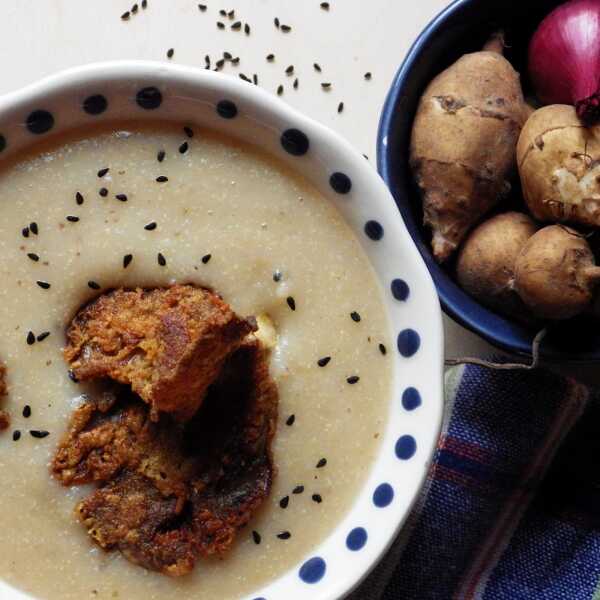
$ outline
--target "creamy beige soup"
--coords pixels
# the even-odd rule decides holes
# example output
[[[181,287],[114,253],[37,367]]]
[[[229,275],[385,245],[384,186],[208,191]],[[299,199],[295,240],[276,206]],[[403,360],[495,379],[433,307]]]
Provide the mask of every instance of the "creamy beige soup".
[[[190,140],[180,127],[146,128],[119,125],[119,131],[87,133],[5,166],[0,176],[0,357],[7,365],[9,393],[4,406],[12,415],[11,429],[0,434],[0,578],[43,599],[222,600],[249,595],[299,562],[329,534],[351,506],[376,454],[388,406],[391,378],[388,331],[380,288],[358,241],[332,205],[304,180],[259,151],[198,129]],[[65,326],[79,306],[99,293],[87,285],[91,280],[105,289],[121,286],[163,286],[177,281],[214,287],[240,315],[269,314],[279,332],[270,367],[280,389],[280,413],[274,453],[279,473],[267,505],[240,534],[233,550],[225,560],[200,560],[191,576],[174,580],[128,563],[118,552],[108,553],[96,548],[74,516],[74,505],[86,490],[63,488],[49,477],[48,464],[73,407],[90,388],[70,381],[61,353]],[[51,336],[30,346],[25,342],[30,331],[38,335],[48,330]],[[46,438],[33,438],[30,430],[49,431]],[[34,221],[38,234],[21,232]],[[123,269],[123,256],[133,254],[131,265]],[[320,368],[318,359],[331,356],[329,364]],[[29,419],[21,415],[26,404],[32,408]],[[292,534],[286,541],[276,536],[286,530]],[[290,496],[288,508],[279,506],[284,496]],[[166,266],[158,265],[158,252],[165,256]],[[158,151],[165,150],[164,162],[157,161]],[[295,312],[289,308],[288,297],[295,299]],[[261,544],[254,541],[252,531],[260,533]],[[101,178],[97,172],[107,166],[110,170]],[[77,191],[84,197],[83,205],[76,202]],[[291,493],[298,486],[304,486],[302,493]],[[45,290],[36,281],[50,283]],[[316,468],[323,457],[327,465]]]

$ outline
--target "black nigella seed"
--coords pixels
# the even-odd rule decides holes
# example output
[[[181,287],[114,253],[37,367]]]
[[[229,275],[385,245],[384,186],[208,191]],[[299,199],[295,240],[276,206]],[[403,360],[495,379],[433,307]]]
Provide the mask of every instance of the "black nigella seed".
[[[138,12],[138,4],[134,4],[131,9],[131,12],[134,14]]]
[[[324,367],[331,361],[331,357],[329,356],[325,356],[327,357],[320,358],[317,362],[318,366],[320,367]]]
[[[250,35],[251,31],[251,29],[248,23],[247,22],[244,26],[244,31],[246,35]]]
[[[51,284],[47,282],[38,280],[36,282],[39,287],[46,290],[50,288],[51,286]]]
[[[133,259],[133,255],[132,254],[128,254],[123,256],[123,268],[126,269],[131,263]]]
[[[120,194],[116,194],[115,197],[116,199],[122,202],[126,202],[128,199],[127,195],[122,193],[118,193]]]
[[[234,30],[240,30],[242,26],[242,25],[241,21],[237,21],[231,25],[231,29]]]
[[[121,15],[121,20],[128,20],[130,17],[130,13],[128,10]]]
[[[281,539],[282,540],[287,540],[291,538],[291,533],[288,531],[284,531],[278,534],[277,533],[277,538]]]
[[[303,493],[305,488],[304,487],[303,485],[299,485],[295,487],[292,492],[293,494],[298,495]]]
[[[175,49],[171,48],[167,51],[166,56],[167,54],[167,58],[171,59],[174,55],[174,50]]]
[[[156,182],[161,183],[167,182],[168,181],[168,177],[164,176],[159,176],[156,178]]]
[[[19,430],[15,430],[13,433],[12,438],[14,442],[18,441],[21,437],[21,433]]]
[[[364,76],[365,80],[371,80],[372,78],[372,73],[370,72],[366,72]]]
[[[31,436],[35,438],[40,439],[47,437],[49,435],[49,431],[41,430],[30,430],[29,432]]]
[[[25,405],[23,409],[22,414],[24,418],[28,418],[31,416],[32,410],[31,412],[31,408],[29,405]]]
[[[38,262],[40,258],[38,257],[40,256],[34,253],[28,253],[27,255],[29,259],[30,259],[35,262]]]
[[[274,24],[276,28],[279,28],[280,26],[280,22],[278,18],[276,16],[274,19]]]
[[[198,6],[199,10],[203,12],[206,11],[207,7],[205,4],[198,4]]]
[[[146,9],[148,5],[148,4],[147,0],[142,0],[141,5],[142,9]]]
[[[321,458],[318,462],[316,466],[317,470],[318,469],[325,467],[327,464],[327,459],[325,458]]]
[[[38,226],[36,222],[31,222],[29,226],[30,231],[35,235],[38,235],[39,231],[39,230]]]
[[[280,282],[281,280],[283,275],[281,271],[280,270],[276,270],[273,274],[273,281],[276,282]]]
[[[28,227],[26,227],[22,229],[21,234],[22,232],[23,237],[28,238],[29,236],[30,231]]]
[[[97,176],[100,178],[104,177],[109,171],[109,168],[103,168],[98,171]]]
[[[287,418],[286,423],[287,426],[292,426],[295,422],[295,414],[292,414]]]
[[[313,63],[313,68],[314,66],[315,71],[320,72],[322,71],[321,66],[317,63]]]
[[[247,82],[253,83],[252,82],[245,74],[241,73],[239,74],[239,78]]]
[[[357,383],[360,379],[360,377],[355,375],[347,378],[347,380],[346,380],[348,384],[353,385]]]
[[[338,105],[337,112],[339,113],[343,112],[344,106],[344,102],[340,102]]]
[[[80,219],[79,217],[71,215],[68,215],[66,218],[67,221],[74,223],[79,221]]]
[[[321,85],[322,89],[326,90],[330,90],[332,84],[329,82],[322,82]]]
[[[224,9],[220,9],[219,12],[220,15],[226,17],[227,15],[227,11]]]
[[[287,303],[289,307],[292,311],[295,311],[296,310],[296,306],[295,299],[291,296],[289,296],[286,300]]]
[[[321,2],[320,7],[324,10],[329,10],[330,6],[329,2]]]
[[[162,266],[166,266],[167,262],[166,259],[162,253],[158,253],[157,256],[157,260],[159,265]]]
[[[355,311],[354,311],[350,313],[350,316],[353,321],[358,323],[359,322],[361,321],[361,317],[359,313]]]
[[[217,69],[221,69],[224,65],[225,63],[224,59],[218,59],[215,64]]]
[[[89,288],[93,289],[94,290],[100,290],[101,288],[101,286],[96,282],[92,280],[89,280],[87,284]]]
[[[75,196],[76,201],[77,205],[81,205],[84,203],[84,199],[83,195],[79,192],[77,192]]]
[[[203,264],[207,264],[210,260],[212,256],[211,254],[206,254],[208,255],[204,255],[201,260]]]
[[[270,62],[274,61],[275,57],[276,56],[272,53],[271,53],[266,56],[266,60]]]
[[[254,84],[254,85],[258,85],[258,78],[257,74],[253,74],[252,80]]]
[[[160,150],[157,155],[157,158],[158,162],[163,162],[163,161],[165,158],[166,154],[164,150]]]
[[[205,59],[206,67],[209,68],[210,68],[211,60],[209,54],[205,55]]]
[[[100,188],[99,193],[100,196],[102,197],[106,197],[108,194],[108,189],[103,187],[104,188]]]
[[[320,504],[322,501],[322,496],[319,494],[313,494],[312,497],[311,497],[314,502]]]
[[[78,379],[72,370],[68,370],[68,375],[72,382],[76,383],[80,383]]]
[[[282,95],[284,90],[283,85],[279,85],[277,89],[277,95]]]
[[[294,70],[294,66],[293,65],[289,65],[285,70],[285,73],[289,75],[293,74]]]
[[[238,65],[240,61],[240,57],[239,56],[231,59],[231,64],[236,65]]]
[[[297,79],[296,77],[293,83],[293,87],[294,89],[298,89],[299,83],[298,77]]]
[[[252,533],[253,540],[256,545],[259,545],[261,542],[261,536],[258,532],[254,530]]]
[[[224,23],[220,22],[219,20],[217,23],[217,27],[220,29],[224,29],[225,27]]]
[[[31,331],[29,331],[26,338],[26,341],[28,345],[32,345],[35,343],[36,339],[36,338],[33,332]]]
[[[50,336],[50,332],[46,331],[38,335],[36,339],[37,339],[37,342],[41,342],[43,341]]]
[[[232,56],[230,52],[224,51],[223,54],[223,58],[226,60],[231,60]]]
[[[189,147],[189,146],[188,142],[184,142],[179,146],[179,150],[178,148],[180,154],[184,154],[188,151]]]
[[[292,28],[288,25],[282,24],[281,27],[281,31],[286,32],[284,33],[290,32]]]
[[[382,343],[380,343],[378,347],[380,352],[382,355],[386,355],[387,351],[386,346]]]
[[[157,223],[155,222],[151,222],[144,226],[144,229],[148,231],[152,231],[156,229],[157,227]]]
[[[288,507],[289,503],[289,496],[284,496],[286,497],[281,498],[280,503],[279,501],[280,508],[285,509]]]
[[[183,130],[185,134],[188,138],[193,138],[194,134],[193,130],[189,127],[184,125]]]

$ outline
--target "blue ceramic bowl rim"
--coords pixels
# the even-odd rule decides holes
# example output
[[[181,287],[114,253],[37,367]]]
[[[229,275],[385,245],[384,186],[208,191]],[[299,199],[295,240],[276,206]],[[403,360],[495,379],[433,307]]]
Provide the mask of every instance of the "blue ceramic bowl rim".
[[[473,3],[475,0],[455,0],[430,21],[413,43],[393,80],[384,104],[380,118],[376,144],[378,172],[390,189],[407,228],[426,264],[434,281],[444,312],[454,320],[500,349],[513,353],[530,356],[535,332],[528,332],[519,325],[483,306],[459,288],[448,273],[436,262],[431,253],[428,245],[424,243],[419,225],[415,220],[410,207],[403,201],[398,199],[392,177],[394,166],[393,153],[395,149],[388,146],[388,136],[392,130],[395,111],[405,92],[407,80],[423,52],[433,39],[444,27],[449,19]],[[596,352],[579,353],[575,355],[568,355],[554,348],[547,348],[540,351],[544,358],[566,362],[595,362],[600,360],[600,355]]]

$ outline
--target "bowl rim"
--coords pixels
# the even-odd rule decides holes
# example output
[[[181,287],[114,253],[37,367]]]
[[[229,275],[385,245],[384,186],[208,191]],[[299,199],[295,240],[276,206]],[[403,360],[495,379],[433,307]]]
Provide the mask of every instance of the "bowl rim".
[[[430,358],[422,377],[427,379],[427,389],[434,390],[427,409],[427,441],[419,446],[419,460],[415,461],[417,470],[409,491],[401,490],[404,497],[399,508],[388,522],[390,526],[381,534],[386,540],[374,542],[369,564],[359,569],[344,569],[343,580],[330,584],[326,592],[322,593],[305,585],[304,591],[316,600],[331,600],[342,597],[354,589],[365,579],[391,546],[410,513],[424,485],[442,426],[443,412],[443,325],[434,284],[398,212],[389,191],[374,169],[367,163],[361,153],[342,137],[324,125],[303,114],[271,94],[253,85],[199,68],[151,61],[122,60],[96,63],[71,68],[49,76],[0,97],[0,124],[14,109],[29,107],[47,97],[58,96],[70,88],[99,80],[109,85],[133,76],[140,81],[152,75],[162,83],[187,83],[200,89],[217,89],[248,101],[249,105],[260,106],[273,116],[297,125],[332,149],[345,161],[351,164],[370,191],[367,196],[369,203],[375,203],[389,221],[392,232],[400,235],[389,235],[395,248],[413,264],[413,270],[420,275],[413,285],[428,297],[430,311],[427,327],[431,334],[425,356]],[[317,548],[324,546],[356,509],[359,497],[365,494],[370,475],[366,475],[362,486],[348,511]],[[32,597],[0,580],[0,592],[14,600]],[[389,423],[394,411],[394,397],[391,393],[383,438],[391,435]],[[379,468],[384,450],[382,441],[370,469],[371,473]],[[298,568],[294,567],[280,577],[265,584],[262,594]],[[398,390],[399,368],[395,367],[390,392]],[[388,318],[392,340],[396,336]],[[409,364],[416,363],[407,363],[406,374],[411,372]],[[378,281],[383,288],[381,277],[377,275]],[[358,230],[349,224],[356,235]],[[291,593],[292,598],[301,597]],[[372,259],[365,250],[371,264]],[[386,307],[390,301],[384,301]]]
[[[393,125],[395,112],[405,90],[406,82],[422,54],[431,42],[445,26],[447,21],[475,2],[475,0],[455,0],[438,13],[424,28],[411,46],[393,79],[387,94],[380,116],[376,146],[378,171],[390,189],[395,199],[406,226],[427,266],[436,285],[443,311],[455,321],[496,347],[507,352],[530,357],[532,352],[532,343],[537,332],[533,331],[527,333],[516,323],[479,303],[460,288],[446,271],[434,260],[428,245],[423,243],[419,227],[405,201],[397,199],[392,180],[392,173],[394,165],[392,158],[392,148],[388,147],[387,140]],[[547,347],[541,349],[541,356],[545,359],[567,363],[579,364],[597,362],[600,358],[597,352],[582,352],[575,355],[565,353]]]

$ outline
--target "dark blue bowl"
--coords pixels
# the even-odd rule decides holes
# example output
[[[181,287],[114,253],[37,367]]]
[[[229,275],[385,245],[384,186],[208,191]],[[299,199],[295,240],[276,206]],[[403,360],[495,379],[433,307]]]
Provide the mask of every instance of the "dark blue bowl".
[[[512,353],[530,355],[533,338],[537,332],[534,328],[528,328],[481,305],[461,289],[454,280],[452,265],[441,267],[434,259],[430,250],[430,234],[422,225],[422,210],[419,192],[412,177],[408,163],[411,130],[419,99],[429,82],[439,73],[465,53],[480,50],[492,32],[501,29],[505,31],[508,48],[506,56],[521,74],[525,90],[529,88],[526,72],[526,60],[528,41],[539,23],[560,1],[544,0],[508,0],[504,2],[492,2],[488,0],[457,0],[434,19],[421,34],[412,47],[394,79],[383,109],[379,126],[377,149],[378,170],[392,192],[409,232],[422,255],[436,284],[444,311],[455,320],[499,348]],[[542,346],[542,356],[553,361],[568,361],[587,362],[600,360],[600,333],[594,333],[599,327],[590,325],[590,318],[577,318],[564,323],[552,324]],[[515,193],[509,204],[511,208],[522,208],[521,191],[516,181]]]

